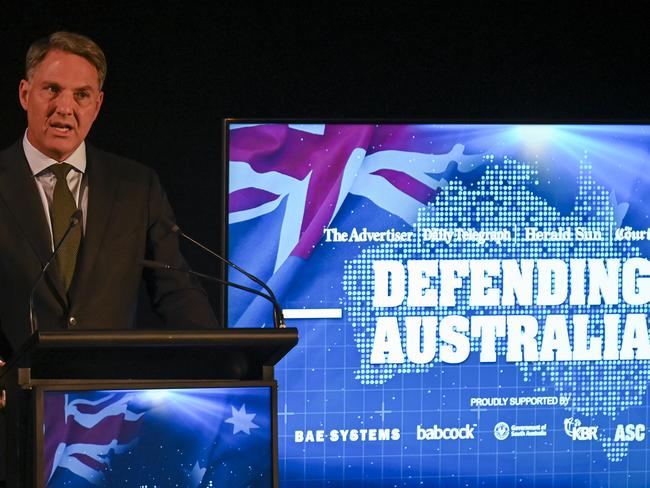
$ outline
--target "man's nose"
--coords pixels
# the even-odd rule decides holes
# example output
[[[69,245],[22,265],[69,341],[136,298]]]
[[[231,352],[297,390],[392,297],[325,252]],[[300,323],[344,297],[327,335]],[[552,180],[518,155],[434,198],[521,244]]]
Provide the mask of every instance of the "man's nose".
[[[62,115],[72,115],[73,113],[75,101],[74,96],[72,92],[68,90],[62,90],[59,94],[55,99],[55,110],[57,114]]]

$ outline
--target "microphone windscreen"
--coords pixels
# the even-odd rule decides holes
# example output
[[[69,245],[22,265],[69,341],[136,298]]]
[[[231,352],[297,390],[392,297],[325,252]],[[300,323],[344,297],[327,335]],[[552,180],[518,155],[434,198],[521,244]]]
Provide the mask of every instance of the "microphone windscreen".
[[[168,269],[172,268],[168,264],[150,260],[142,259],[139,262],[142,266],[146,268],[157,269]]]

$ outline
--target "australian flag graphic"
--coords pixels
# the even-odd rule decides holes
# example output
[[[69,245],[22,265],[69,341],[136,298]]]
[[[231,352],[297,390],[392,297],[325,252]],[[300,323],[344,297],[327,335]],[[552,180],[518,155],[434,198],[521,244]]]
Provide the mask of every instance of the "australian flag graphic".
[[[272,487],[271,387],[243,387],[238,388],[220,388],[71,392],[47,392],[45,396],[45,476],[47,488],[134,487],[152,487],[179,486],[191,488],[221,486],[244,487]]]

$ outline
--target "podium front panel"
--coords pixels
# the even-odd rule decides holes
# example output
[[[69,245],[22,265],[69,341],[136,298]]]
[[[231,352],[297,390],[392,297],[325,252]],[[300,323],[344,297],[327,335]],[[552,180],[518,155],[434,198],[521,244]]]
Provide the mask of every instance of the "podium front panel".
[[[78,384],[71,382],[46,382],[34,388],[36,462],[35,485],[48,488],[101,487],[145,487],[180,486],[202,488],[218,486],[241,487],[277,487],[276,396],[276,382],[215,382],[195,381],[182,386],[139,381],[124,388],[124,383],[112,385],[106,383]]]

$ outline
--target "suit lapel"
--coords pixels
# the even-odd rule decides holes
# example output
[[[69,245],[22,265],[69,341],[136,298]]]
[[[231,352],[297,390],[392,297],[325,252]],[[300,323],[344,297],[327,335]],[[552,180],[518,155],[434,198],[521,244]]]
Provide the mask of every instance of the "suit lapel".
[[[88,204],[86,220],[86,227],[77,263],[77,267],[69,295],[73,298],[73,303],[79,303],[78,294],[83,293],[80,283],[88,283],[91,278],[95,261],[106,232],[115,196],[116,189],[119,182],[119,176],[110,170],[109,164],[103,160],[97,150],[86,142],[87,152]]]
[[[0,195],[15,218],[18,226],[27,239],[42,267],[51,255],[51,237],[40,196],[32,175],[22,147],[22,140],[19,140],[0,156]],[[67,307],[67,299],[65,291],[56,271],[56,266],[54,261],[46,273],[50,287],[55,290],[61,303]]]

